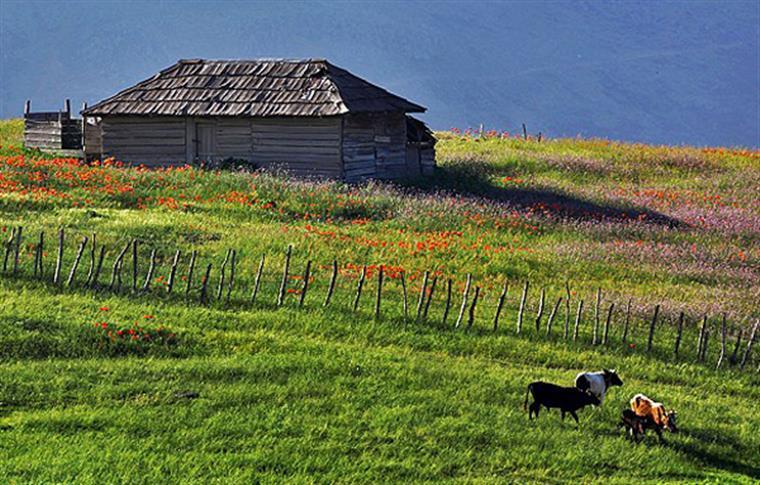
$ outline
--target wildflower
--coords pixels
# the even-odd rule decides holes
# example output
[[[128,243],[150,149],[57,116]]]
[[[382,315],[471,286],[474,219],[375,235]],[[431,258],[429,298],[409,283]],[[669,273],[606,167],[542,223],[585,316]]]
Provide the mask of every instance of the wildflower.
[[[105,306],[103,306],[99,308],[100,311],[105,312],[106,312],[110,310],[109,307]]]

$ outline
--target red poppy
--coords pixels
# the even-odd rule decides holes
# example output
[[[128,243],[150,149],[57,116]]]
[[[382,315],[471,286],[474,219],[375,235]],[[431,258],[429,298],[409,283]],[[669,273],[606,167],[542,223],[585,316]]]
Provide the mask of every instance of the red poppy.
[[[142,317],[145,319],[152,319],[155,317],[152,315],[147,314]]]
[[[104,306],[99,308],[100,311],[108,311],[110,310],[109,307]]]

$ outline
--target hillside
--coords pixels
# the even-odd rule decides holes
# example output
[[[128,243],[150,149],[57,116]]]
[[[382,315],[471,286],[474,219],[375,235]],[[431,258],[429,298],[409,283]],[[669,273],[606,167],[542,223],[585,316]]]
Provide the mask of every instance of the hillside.
[[[120,167],[116,161],[89,166],[19,150],[20,123],[4,121],[0,126],[0,225],[6,241],[14,227],[24,226],[17,275],[8,266],[0,280],[0,482],[165,480],[296,481],[593,481],[749,481],[760,478],[758,347],[742,371],[730,358],[740,331],[738,358],[743,354],[749,329],[758,317],[760,207],[754,193],[760,181],[758,152],[616,144],[601,140],[520,140],[499,134],[439,133],[440,172],[433,179],[352,186],[259,173],[205,172],[190,168],[156,171]],[[570,385],[577,371],[616,367],[626,385],[613,389],[603,407],[581,411],[581,431],[552,412],[531,423],[522,408],[526,385],[537,378]],[[681,433],[634,447],[616,427],[620,410],[640,391],[678,410]],[[83,236],[91,237],[72,285],[52,283],[59,226],[65,229],[64,282]],[[97,292],[85,284],[93,232],[106,252]],[[592,346],[596,290],[601,289],[600,319],[604,322],[611,303],[609,342]],[[221,263],[230,249],[236,250],[234,285],[219,280]],[[568,284],[572,312],[559,304],[552,334],[547,337],[548,314]],[[696,355],[698,324],[708,315],[707,355],[701,362]],[[283,306],[276,305],[287,246],[293,247]],[[716,371],[722,314],[728,323],[728,354]],[[39,231],[45,231],[42,280],[32,271]],[[686,319],[679,358],[673,358],[674,327],[682,310]],[[428,271],[429,314],[417,318],[418,294]],[[497,330],[493,330],[493,315],[506,278],[510,286]],[[562,336],[567,320],[572,334],[579,300],[585,301],[577,339]],[[147,290],[133,292],[133,258],[125,243],[139,240],[136,285]],[[480,300],[460,308],[467,273]],[[520,336],[515,332],[524,281],[530,281]],[[110,285],[117,254],[124,249],[123,282]],[[654,306],[660,305],[652,351],[645,350]],[[339,269],[332,303],[324,307],[334,259]],[[174,292],[166,291],[173,256],[181,250]],[[267,255],[255,303],[250,300],[261,255]],[[384,274],[380,318],[374,318],[379,268]],[[368,265],[357,312],[352,310],[363,265]],[[186,297],[189,254],[197,250],[197,260]],[[202,279],[210,263],[206,305],[200,303]],[[446,281],[451,279],[453,299],[445,320]],[[623,339],[627,302],[631,301],[629,335]],[[302,304],[305,266],[310,259],[309,285]],[[403,319],[403,286],[407,287],[409,318]],[[542,319],[538,318],[541,289],[547,297]],[[156,268],[149,276],[150,253],[156,249]]]

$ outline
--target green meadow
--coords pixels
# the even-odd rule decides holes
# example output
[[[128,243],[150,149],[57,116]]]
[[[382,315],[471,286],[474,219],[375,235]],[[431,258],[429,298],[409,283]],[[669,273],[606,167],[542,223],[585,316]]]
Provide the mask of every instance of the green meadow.
[[[356,185],[292,179],[283,174],[183,169],[151,171],[110,161],[89,166],[20,148],[23,126],[17,121],[0,122],[0,258],[10,253],[0,283],[0,483],[313,482],[690,482],[753,483],[760,479],[760,346],[754,349],[743,369],[738,368],[753,324],[759,316],[760,248],[760,156],[750,150],[658,147],[593,140],[522,140],[491,134],[438,133],[438,171],[433,178]],[[553,410],[530,422],[523,407],[529,382],[543,380],[571,386],[578,371],[616,368],[625,384],[610,391],[603,407],[582,409],[580,428]],[[652,432],[637,446],[617,427],[621,411],[639,391],[678,411],[680,432],[659,443]],[[105,257],[97,282],[88,284],[93,233]],[[53,284],[59,231],[65,235],[60,284]],[[23,228],[16,273],[8,242],[18,226]],[[706,358],[697,359],[697,340],[704,315],[708,330]],[[131,245],[125,252],[119,283],[112,270],[120,252],[137,240],[137,278]],[[727,324],[726,356],[717,370],[723,316]],[[685,321],[678,357],[672,355],[681,311]],[[334,261],[338,268],[334,296],[324,306]],[[646,349],[654,306],[660,305],[651,350]],[[70,286],[67,282],[82,238],[88,238]],[[40,232],[44,233],[41,276],[34,269]],[[235,276],[230,286],[231,258],[220,281],[222,262],[235,249]],[[507,292],[497,329],[493,317],[506,282]],[[595,324],[599,341],[609,314],[608,342],[592,344]],[[287,246],[293,247],[287,280],[281,284]],[[250,301],[262,255],[265,260],[255,301]],[[172,293],[168,291],[172,260],[180,250]],[[521,295],[528,282],[520,334],[517,329]],[[210,264],[206,304],[200,303],[203,280]],[[576,339],[572,339],[580,300],[584,303]],[[468,273],[473,283],[464,306],[462,298]],[[383,272],[379,317],[376,306],[381,267]],[[358,304],[355,296],[362,272],[366,274]],[[188,274],[191,252],[197,252],[193,275]],[[148,274],[152,251],[156,268]]]

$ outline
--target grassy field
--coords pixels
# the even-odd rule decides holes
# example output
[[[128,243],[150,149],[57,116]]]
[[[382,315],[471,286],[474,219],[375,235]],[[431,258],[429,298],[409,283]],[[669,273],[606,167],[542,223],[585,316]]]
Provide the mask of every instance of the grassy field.
[[[716,372],[719,315],[726,313],[730,328],[729,352],[739,329],[746,333],[759,314],[760,249],[760,159],[757,152],[617,144],[599,140],[526,141],[456,133],[439,133],[439,173],[431,179],[351,186],[261,174],[120,168],[116,162],[90,166],[20,150],[20,122],[0,122],[0,224],[4,241],[15,226],[24,225],[19,275],[0,278],[0,482],[313,481],[327,482],[488,481],[583,482],[680,481],[751,482],[760,478],[759,350],[743,371],[728,363]],[[523,407],[527,383],[540,379],[570,385],[577,371],[615,366],[626,386],[613,389],[603,407],[582,410],[580,431],[553,412],[529,422]],[[68,275],[80,238],[93,233],[107,250],[101,284],[107,287],[115,256],[130,239],[139,239],[139,285],[144,284],[150,250],[156,248],[158,265],[148,292],[132,293],[131,256],[127,257],[122,288],[94,292],[83,286],[89,251],[71,288],[51,285],[57,228],[65,227],[64,276]],[[616,427],[620,410],[640,391],[678,410],[681,433],[634,447]],[[571,292],[571,327],[579,300],[586,302],[577,342],[563,339],[565,304],[560,305],[552,337],[545,337],[546,316],[568,281]],[[481,293],[472,328],[454,328],[467,272]],[[601,319],[614,302],[610,344],[591,346],[595,289],[602,288]],[[237,272],[229,303],[217,298],[220,264],[229,247],[237,251]],[[423,272],[438,278],[427,320],[414,321]],[[706,312],[711,326],[706,363],[695,363],[697,324]],[[285,249],[294,246],[284,307],[275,307]],[[45,230],[44,281],[32,276],[34,241]],[[687,316],[680,359],[672,359],[673,324],[682,310]],[[174,250],[183,251],[176,289],[170,296],[164,290]],[[493,310],[506,277],[510,287],[499,330],[492,331]],[[514,333],[523,281],[531,281],[522,336]],[[381,264],[386,275],[381,319],[373,319],[377,272]],[[662,307],[653,351],[646,353],[647,326],[655,303]],[[333,258],[341,267],[333,303],[322,307]],[[212,263],[209,306],[197,304],[200,281],[207,264]],[[358,313],[351,311],[358,275],[366,263],[369,271]],[[248,301],[261,254],[267,259],[256,304]],[[190,296],[184,299],[189,251],[199,251]],[[310,258],[314,277],[301,309],[302,271]],[[538,333],[534,326],[541,287],[547,294],[546,313]],[[444,325],[445,280],[453,280],[454,304]],[[627,300],[633,299],[630,337],[623,343],[622,328]],[[409,290],[410,319],[402,319],[401,273]]]

